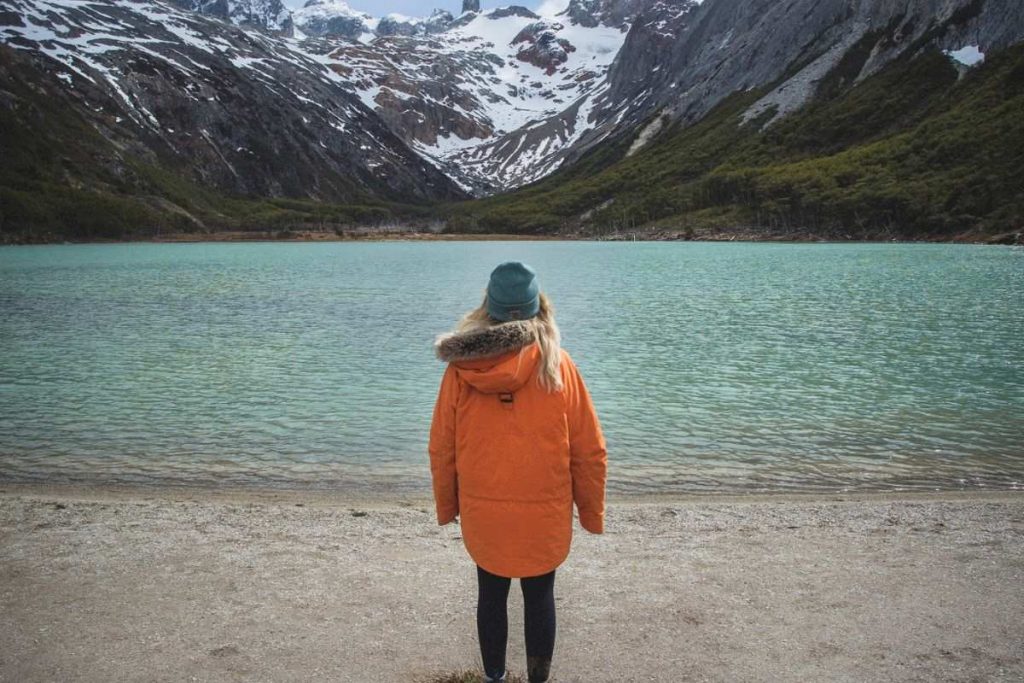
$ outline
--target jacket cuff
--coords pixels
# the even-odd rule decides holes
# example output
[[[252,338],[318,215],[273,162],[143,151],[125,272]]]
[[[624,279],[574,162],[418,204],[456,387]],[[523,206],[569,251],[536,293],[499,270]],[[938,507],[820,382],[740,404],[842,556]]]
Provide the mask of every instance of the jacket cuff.
[[[438,524],[442,526],[451,522],[455,519],[458,513],[458,509],[456,508],[437,509],[437,518]]]
[[[579,516],[581,526],[586,530],[597,535],[603,533],[604,525],[604,512],[598,512],[580,511]]]

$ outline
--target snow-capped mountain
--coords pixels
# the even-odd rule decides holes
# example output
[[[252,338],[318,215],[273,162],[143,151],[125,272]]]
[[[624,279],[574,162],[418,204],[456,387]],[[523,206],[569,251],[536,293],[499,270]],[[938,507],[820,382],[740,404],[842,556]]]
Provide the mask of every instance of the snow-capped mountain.
[[[427,18],[411,17],[393,13],[378,19],[366,13],[355,11],[346,3],[341,0],[309,0],[302,8],[292,13],[292,20],[296,28],[293,34],[297,37],[316,37],[339,38],[369,42],[377,36],[401,35],[408,36],[434,34],[445,30],[455,20],[449,11],[435,9]]]
[[[353,9],[343,0],[308,0],[302,8],[288,13],[277,0],[242,0],[236,1],[174,0],[190,8],[246,27],[260,23],[252,17],[267,16],[263,30],[298,41],[296,47],[323,61],[350,83],[353,92],[419,154],[440,168],[467,190],[479,195],[509,189],[542,177],[561,163],[567,151],[592,122],[587,119],[596,97],[606,86],[607,71],[624,42],[633,17],[646,0],[566,0],[566,7],[555,16],[541,17],[526,7],[514,5],[480,12],[478,0],[465,0],[458,18],[440,9],[421,19],[393,14],[378,18]]]
[[[1024,40],[1024,4],[1016,0],[951,0],[937,4],[931,0],[907,0],[896,4],[885,0],[863,0],[853,3],[837,0],[796,0],[786,3],[764,0],[650,0],[636,19],[609,76],[607,96],[596,105],[593,125],[572,153],[579,154],[610,136],[639,131],[646,125],[657,127],[667,121],[696,122],[731,94],[771,85],[772,90],[745,115],[746,121],[772,109],[775,120],[797,109],[814,97],[820,85],[831,77],[841,79],[841,88],[848,88],[892,62],[934,48],[955,50],[967,45],[982,45],[984,51],[997,51]]]
[[[566,0],[563,10],[543,16],[517,5],[481,11],[476,0],[465,0],[459,16],[437,10],[425,17],[369,16],[338,0],[311,0],[294,12],[272,0],[5,0],[0,16],[0,39],[52,80],[112,140],[128,139],[151,152],[196,160],[194,173],[232,191],[329,198],[341,196],[346,177],[373,193],[435,199],[500,192],[537,180],[609,140],[627,140],[631,152],[653,139],[669,122],[694,123],[731,93],[770,86],[770,92],[747,113],[750,120],[768,111],[778,118],[808,102],[828,75],[840,70],[843,88],[894,60],[932,46],[953,52],[974,44],[983,53],[1024,40],[1024,6],[1017,0],[928,0],[843,2],[834,0]]]
[[[375,35],[374,31],[379,20],[365,13],[355,11],[343,0],[309,0],[304,7],[292,13],[292,20],[298,38],[307,36],[345,38],[352,40],[371,40]]]
[[[111,0],[6,0],[0,18],[4,66],[25,74],[46,97],[67,101],[67,107],[81,115],[112,144],[111,158],[97,162],[124,165],[120,155],[132,154],[186,172],[196,181],[229,193],[269,197],[305,197],[339,202],[356,201],[363,196],[425,201],[463,197],[450,180],[417,155],[362,103],[347,80],[316,56],[296,48],[296,43],[258,31],[251,31],[158,1],[118,2]],[[15,115],[31,115],[30,105],[8,101]]]
[[[325,62],[347,79],[366,105],[378,112],[400,137],[466,187],[481,193],[504,189],[541,177],[558,164],[557,152],[571,145],[586,126],[587,102],[603,88],[611,64],[626,37],[626,30],[601,24],[590,28],[555,18],[544,19],[521,6],[465,14],[440,34],[378,36],[368,44],[347,42],[322,55]],[[508,148],[501,143],[515,133],[530,130],[536,123],[568,111],[563,124],[534,133],[544,143]],[[308,40],[303,46],[314,51],[317,45]]]

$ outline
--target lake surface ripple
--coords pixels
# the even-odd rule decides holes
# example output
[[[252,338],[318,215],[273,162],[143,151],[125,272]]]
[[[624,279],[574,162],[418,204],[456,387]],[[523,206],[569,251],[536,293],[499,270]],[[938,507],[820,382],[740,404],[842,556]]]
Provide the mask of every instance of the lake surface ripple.
[[[1024,251],[1020,248],[921,244],[751,244],[548,242],[124,244],[0,248],[0,480],[64,483],[162,484],[429,491],[427,432],[443,366],[432,354],[432,339],[480,301],[490,270],[502,260],[521,259],[533,265],[557,309],[565,347],[576,360],[593,396],[609,445],[610,492],[839,491],[909,489],[1024,488]]]

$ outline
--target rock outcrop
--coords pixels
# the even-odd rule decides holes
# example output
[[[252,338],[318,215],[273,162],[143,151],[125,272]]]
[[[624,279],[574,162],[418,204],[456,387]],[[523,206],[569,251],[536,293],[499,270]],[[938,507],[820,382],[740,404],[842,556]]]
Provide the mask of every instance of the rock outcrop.
[[[511,16],[517,16],[535,20],[541,17],[524,6],[514,5],[507,7],[497,8],[489,13],[490,18],[495,19],[499,19]]]
[[[406,17],[402,15],[388,15],[381,19],[375,29],[376,36],[423,36],[440,33],[448,29],[454,20],[450,12],[438,9],[433,12],[428,18],[424,19]]]
[[[512,40],[512,44],[520,46],[517,53],[517,59],[527,62],[542,69],[549,76],[555,73],[558,67],[567,61],[569,53],[576,49],[567,39],[558,37],[557,32],[563,28],[561,24],[544,21],[537,21],[523,28]]]
[[[169,0],[173,5],[233,23],[242,27],[262,29],[286,35],[292,35],[293,29],[291,14],[280,0]]]
[[[341,38],[355,41],[373,34],[371,27],[376,21],[370,15],[352,10],[346,3],[340,0],[308,0],[302,8],[292,13],[293,26],[304,35],[325,38]]]
[[[650,0],[569,0],[567,7],[560,15],[564,15],[572,23],[588,27],[595,27],[599,25],[613,26],[627,29],[634,17],[642,11],[650,4]]]
[[[448,11],[440,9],[435,9],[428,18],[421,23],[426,34],[434,34],[443,32],[450,26],[454,19],[453,15]]]

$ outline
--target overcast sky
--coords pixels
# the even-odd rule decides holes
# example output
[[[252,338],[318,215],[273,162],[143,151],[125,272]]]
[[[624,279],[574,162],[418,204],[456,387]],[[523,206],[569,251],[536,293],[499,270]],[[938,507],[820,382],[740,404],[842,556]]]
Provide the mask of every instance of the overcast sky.
[[[354,9],[379,17],[394,12],[411,16],[428,16],[434,8],[445,9],[457,15],[461,10],[463,0],[346,0],[347,4]],[[534,9],[543,4],[542,0],[481,0],[482,9],[519,4]],[[298,8],[303,6],[307,0],[284,0],[285,4],[293,8]],[[568,0],[561,0],[555,3],[563,7],[568,4]],[[553,1],[547,0],[549,4]]]

